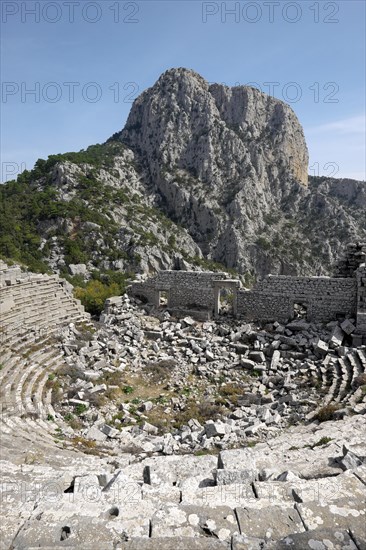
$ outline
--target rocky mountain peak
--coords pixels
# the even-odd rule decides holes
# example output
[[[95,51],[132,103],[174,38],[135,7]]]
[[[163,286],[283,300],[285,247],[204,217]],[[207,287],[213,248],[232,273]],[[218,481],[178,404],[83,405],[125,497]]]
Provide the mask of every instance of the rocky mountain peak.
[[[286,104],[251,87],[241,86],[231,88],[220,84],[209,85],[200,75],[191,70],[180,68],[165,71],[155,85],[147,90],[135,101],[126,125],[120,136],[122,141],[133,148],[140,148],[145,155],[154,175],[159,173],[153,160],[157,160],[170,168],[172,163],[205,181],[215,184],[227,185],[239,179],[243,185],[251,178],[252,172],[266,184],[279,177],[295,181],[307,186],[308,153],[302,129],[292,109]],[[227,160],[230,159],[231,170],[227,170]]]
[[[156,195],[159,204],[171,218],[185,227],[204,253],[229,266],[244,269],[248,255],[248,236],[258,234],[265,217],[288,200],[290,195],[304,194],[307,186],[308,153],[302,128],[295,114],[288,105],[253,88],[244,86],[230,87],[219,84],[210,84],[194,71],[180,68],[167,70],[153,86],[141,94],[134,103],[124,129],[114,137],[131,148],[148,175],[149,182]]]

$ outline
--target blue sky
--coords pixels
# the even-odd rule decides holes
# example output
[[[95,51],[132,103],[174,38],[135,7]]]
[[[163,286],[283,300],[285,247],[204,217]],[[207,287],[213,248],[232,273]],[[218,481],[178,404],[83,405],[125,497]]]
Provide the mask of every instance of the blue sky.
[[[217,2],[154,0],[127,2],[117,0],[89,1],[33,1],[23,2],[2,0],[1,72],[2,88],[1,156],[2,180],[11,179],[13,171],[32,167],[37,158],[46,158],[49,154],[79,150],[91,144],[105,141],[109,136],[123,127],[134,97],[153,83],[168,68],[181,66],[194,69],[210,82],[221,82],[229,85],[254,83],[264,91],[290,103],[304,128],[310,154],[309,174],[365,179],[365,1],[354,0],[329,2],[322,0]]]

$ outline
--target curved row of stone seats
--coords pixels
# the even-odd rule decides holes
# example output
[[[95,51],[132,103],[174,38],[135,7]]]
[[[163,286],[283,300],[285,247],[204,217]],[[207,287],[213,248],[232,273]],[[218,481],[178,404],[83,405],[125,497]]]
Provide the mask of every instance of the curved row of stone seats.
[[[65,364],[56,338],[65,324],[83,322],[90,323],[90,317],[84,310],[79,301],[72,297],[70,285],[56,276],[40,275],[23,273],[18,266],[9,267],[0,261],[0,337],[1,355],[0,364],[1,430],[2,443],[6,442],[10,448],[14,439],[36,444],[40,448],[63,444],[57,438],[58,423],[65,427],[61,419],[57,419],[59,423],[47,422],[54,412],[51,403],[45,402],[47,381],[52,374]]]
[[[17,338],[26,334],[27,330],[32,329],[37,330],[39,334],[53,332],[65,323],[84,321],[89,319],[88,315],[84,312],[79,302],[72,298],[57,277],[50,277],[46,279],[36,279],[27,283],[21,283],[7,287],[0,288],[0,302],[2,337],[2,345],[9,346],[17,342]],[[46,286],[48,291],[40,291]]]
[[[10,356],[0,373],[1,420],[5,433],[9,434],[9,428],[17,428],[17,437],[22,437],[29,441],[29,421],[36,435],[46,439],[48,445],[52,441],[59,446],[63,443],[57,440],[59,436],[57,430],[64,432],[70,429],[60,416],[55,414],[51,400],[52,389],[48,389],[47,384],[58,370],[67,365],[59,348],[53,341],[49,342],[42,341],[41,348],[31,352],[25,348],[26,357],[16,356]]]
[[[366,412],[366,348],[358,348],[348,352],[342,357],[327,356],[321,365],[312,366],[309,374],[319,393],[324,396],[317,410],[311,412],[307,417],[308,421],[314,419],[321,408],[332,404],[350,408],[353,414],[361,414]]]
[[[101,462],[91,467],[87,460],[75,476],[62,476],[59,471],[51,472],[52,494],[46,489],[43,495],[32,494],[34,499],[25,506],[16,499],[11,499],[11,515],[7,531],[14,532],[11,549],[52,548],[143,550],[272,550],[318,548],[366,550],[365,518],[366,446],[363,437],[366,419],[350,417],[341,421],[315,426],[296,426],[277,438],[250,448],[222,451],[219,456],[191,456],[149,457],[140,462],[132,462],[130,456],[120,456],[118,461]],[[34,477],[43,473],[33,467],[31,483],[35,483]],[[15,523],[21,508],[23,516],[20,526]]]

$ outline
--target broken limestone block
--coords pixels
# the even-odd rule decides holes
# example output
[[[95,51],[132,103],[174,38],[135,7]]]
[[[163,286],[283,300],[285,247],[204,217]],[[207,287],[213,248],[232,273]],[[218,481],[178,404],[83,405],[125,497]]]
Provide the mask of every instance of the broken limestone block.
[[[350,451],[348,451],[342,458],[339,462],[339,463],[344,470],[353,469],[358,467],[362,465],[362,460],[359,459],[355,454]]]
[[[355,325],[348,319],[347,319],[341,323],[341,328],[345,333],[349,335],[353,333],[356,329]]]
[[[343,343],[344,338],[345,334],[341,327],[337,326],[334,329],[333,333],[330,340],[330,345],[331,343],[332,347],[337,347],[342,345]]]
[[[185,326],[190,327],[196,324],[195,320],[190,317],[185,317],[182,321],[182,325]]]
[[[253,361],[245,357],[242,357],[240,361],[240,363],[243,368],[247,370],[252,370],[256,368],[257,364]]]
[[[253,457],[253,454],[250,448],[245,449],[227,450],[220,452],[218,459],[218,468],[216,474],[216,485],[226,485],[234,483],[250,483],[256,479],[257,473],[256,463]]]
[[[142,410],[146,412],[147,412],[151,411],[153,407],[153,403],[151,401],[147,401],[142,404]]]
[[[155,426],[147,422],[143,422],[141,425],[141,430],[149,434],[156,435],[158,434],[158,428]]]
[[[75,477],[73,491],[75,493],[81,493],[94,492],[96,491],[97,495],[102,490],[100,486],[98,476],[93,474],[89,474],[91,475],[79,476]]]
[[[298,475],[291,471],[286,471],[282,473],[275,479],[278,481],[297,481],[301,478]]]
[[[84,264],[69,264],[69,270],[72,276],[79,275],[86,275],[87,273],[87,266]]]
[[[329,348],[328,344],[319,338],[315,343],[314,346],[314,351],[316,355],[321,356],[325,356],[328,352]]]
[[[263,352],[261,351],[253,351],[249,353],[249,359],[255,362],[256,363],[264,363],[266,362],[266,358]]]
[[[102,433],[99,428],[98,428],[95,426],[91,426],[86,435],[87,438],[90,439],[101,442],[105,441],[107,437],[106,434]]]
[[[172,455],[175,451],[179,450],[179,444],[170,433],[168,433],[164,435],[163,442],[163,448],[162,450],[165,455]]]
[[[277,370],[278,366],[279,363],[281,358],[281,354],[279,350],[275,350],[273,353],[271,361],[270,368],[272,370]]]
[[[93,394],[96,393],[106,391],[107,387],[106,384],[102,384],[95,386],[91,389],[90,388],[89,393]]]
[[[239,409],[235,409],[230,415],[231,418],[235,420],[238,420],[246,416],[245,412],[242,410],[238,408]]]
[[[100,429],[105,435],[111,438],[114,438],[118,436],[120,432],[117,429],[105,424],[101,426]]]
[[[100,373],[95,371],[89,370],[85,370],[83,373],[85,378],[88,380],[96,380],[100,378]]]
[[[248,437],[255,435],[261,429],[265,429],[266,427],[267,426],[263,423],[259,423],[255,424],[246,428],[245,429],[244,431],[246,436],[250,436]]]
[[[205,424],[204,429],[205,427],[205,432],[208,438],[219,436],[222,437],[227,434],[226,433],[226,428],[225,424],[217,422],[209,421]]]

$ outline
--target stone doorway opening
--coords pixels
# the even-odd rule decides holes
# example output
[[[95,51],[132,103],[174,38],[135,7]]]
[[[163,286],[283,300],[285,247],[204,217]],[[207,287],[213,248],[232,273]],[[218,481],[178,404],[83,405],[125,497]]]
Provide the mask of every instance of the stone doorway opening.
[[[308,308],[306,304],[302,303],[294,303],[294,311],[293,318],[296,319],[300,319],[307,320],[308,312]]]
[[[233,315],[233,309],[235,294],[233,289],[229,288],[223,288],[225,289],[220,289],[219,294],[219,315]]]
[[[213,281],[214,293],[214,310],[215,316],[222,315],[230,315],[237,316],[237,292],[241,285],[240,281],[236,280],[222,279],[224,280],[219,280]]]

